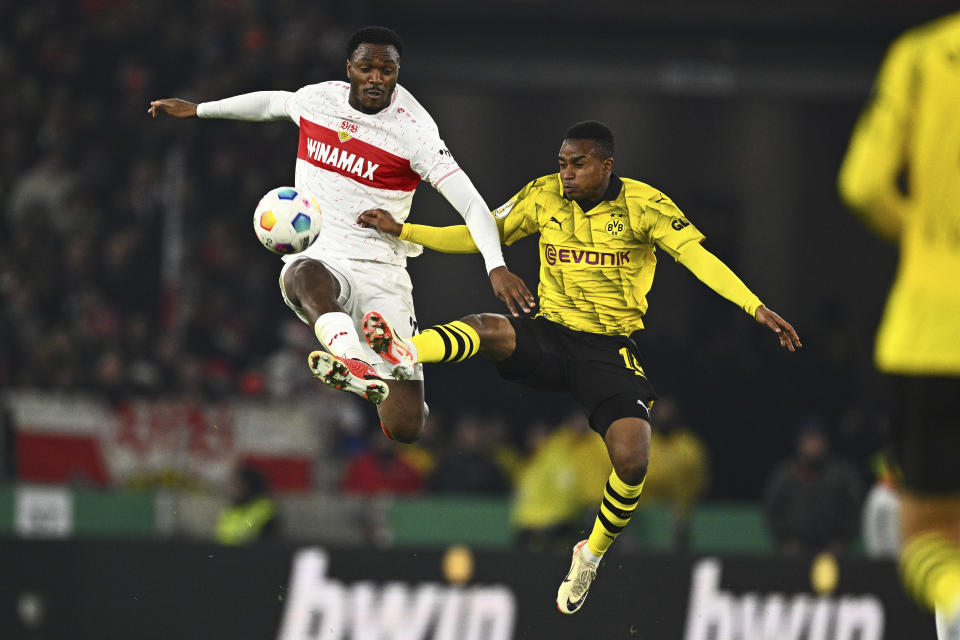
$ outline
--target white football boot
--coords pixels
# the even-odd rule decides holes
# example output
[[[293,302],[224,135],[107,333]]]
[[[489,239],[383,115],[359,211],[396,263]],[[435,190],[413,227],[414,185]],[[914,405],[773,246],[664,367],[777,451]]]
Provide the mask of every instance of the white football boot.
[[[583,559],[581,551],[587,546],[587,540],[583,540],[573,547],[572,563],[569,570],[558,590],[556,603],[560,612],[566,614],[576,613],[586,600],[590,587],[596,576],[597,566]]]

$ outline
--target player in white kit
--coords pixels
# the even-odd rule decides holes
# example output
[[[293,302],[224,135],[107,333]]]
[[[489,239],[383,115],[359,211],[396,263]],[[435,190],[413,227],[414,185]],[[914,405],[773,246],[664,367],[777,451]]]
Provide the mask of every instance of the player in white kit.
[[[408,339],[416,330],[411,283],[405,267],[407,257],[421,254],[423,248],[358,224],[359,215],[370,210],[385,211],[402,223],[408,216],[415,188],[423,178],[437,188],[463,217],[485,261],[494,291],[516,317],[520,309],[527,313],[536,302],[523,282],[505,267],[497,228],[486,204],[446,148],[430,115],[397,81],[403,42],[389,28],[369,27],[356,32],[348,41],[346,68],[349,83],[332,81],[306,86],[295,92],[262,91],[198,105],[177,99],[152,100],[149,113],[156,117],[160,111],[175,117],[224,118],[257,121],[289,119],[301,128],[294,185],[315,195],[322,209],[323,225],[317,240],[302,253],[285,257],[279,283],[285,302],[307,323],[313,325],[324,350],[311,353],[308,360],[315,376],[330,386],[350,391],[377,403],[384,433],[402,442],[412,442],[420,435],[426,414],[422,370],[388,364],[357,337],[365,312],[375,309],[385,315],[396,331]]]

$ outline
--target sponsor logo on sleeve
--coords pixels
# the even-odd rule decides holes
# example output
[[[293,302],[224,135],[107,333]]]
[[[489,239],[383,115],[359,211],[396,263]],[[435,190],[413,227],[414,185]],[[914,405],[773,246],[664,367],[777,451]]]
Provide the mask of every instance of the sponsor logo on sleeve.
[[[505,218],[510,212],[516,204],[516,199],[507,202],[493,211],[494,218],[500,219]]]

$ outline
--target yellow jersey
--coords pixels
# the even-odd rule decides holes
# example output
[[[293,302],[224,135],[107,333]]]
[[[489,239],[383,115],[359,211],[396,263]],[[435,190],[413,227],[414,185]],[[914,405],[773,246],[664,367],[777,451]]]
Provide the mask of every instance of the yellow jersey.
[[[578,203],[564,196],[559,174],[552,174],[532,181],[493,214],[503,221],[501,238],[506,245],[533,233],[539,233],[540,269],[539,297],[541,316],[572,329],[600,334],[630,334],[643,327],[642,319],[648,307],[646,296],[652,286],[657,259],[657,245],[676,258],[688,243],[699,244],[705,237],[683,215],[673,202],[661,192],[644,183],[611,175],[610,184],[601,202],[584,212]]]
[[[659,246],[695,274],[699,279],[752,316],[763,303],[725,265],[700,245],[704,237],[665,194],[645,183],[612,175],[602,200],[584,212],[577,202],[565,198],[558,173],[533,180],[494,213],[502,242],[508,245],[532,233],[539,233],[540,273],[538,292],[540,300],[540,315],[571,329],[603,335],[629,335],[642,328],[647,305],[646,295],[652,287]],[[399,238],[442,252],[461,253],[478,251],[465,225],[436,228],[404,222]]]
[[[899,242],[900,251],[898,271],[888,299],[876,340],[875,358],[880,371],[905,375],[960,375],[960,13],[956,13],[905,33],[891,46],[877,78],[872,98],[857,124],[839,176],[839,190],[845,201],[880,233]],[[905,177],[905,191],[898,187],[901,176]]]

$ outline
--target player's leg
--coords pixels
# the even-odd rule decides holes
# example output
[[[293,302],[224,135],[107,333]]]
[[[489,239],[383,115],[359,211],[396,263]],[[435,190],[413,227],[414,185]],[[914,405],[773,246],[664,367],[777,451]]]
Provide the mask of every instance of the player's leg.
[[[372,311],[365,314],[362,325],[366,343],[386,361],[392,364],[409,366],[425,362],[460,362],[478,353],[496,362],[504,360],[513,353],[516,343],[516,336],[513,326],[505,317],[493,314],[477,314],[449,323],[430,327],[408,338],[403,338],[380,311]],[[384,432],[390,437],[403,442],[414,442],[419,436],[426,417],[422,381],[388,381],[390,395],[379,407]]]
[[[387,437],[403,443],[412,443],[419,439],[425,423],[428,411],[424,398],[424,384],[422,380],[387,380],[386,382],[390,390],[388,396],[378,407],[382,430]]]
[[[583,605],[602,558],[629,521],[637,506],[648,466],[651,436],[649,407],[656,394],[643,372],[640,355],[633,340],[622,336],[608,336],[573,333],[564,340],[568,354],[576,365],[571,370],[573,392],[587,413],[591,428],[603,437],[613,468],[606,483],[593,528],[588,538],[574,547],[570,571],[558,590],[557,606],[562,613],[573,614]]]
[[[350,311],[356,326],[361,329],[372,313],[378,316],[390,333],[398,342],[410,339],[417,325],[412,293],[412,285],[408,272],[402,266],[383,263],[346,262],[335,265],[349,271],[354,288]],[[387,383],[390,395],[378,406],[381,427],[387,437],[405,443],[415,442],[421,435],[429,410],[424,401],[423,367],[412,362],[392,362],[364,343],[362,347],[368,361]]]
[[[315,376],[329,386],[352,392],[378,404],[390,393],[387,385],[363,359],[364,352],[352,318],[346,311],[343,305],[350,295],[348,280],[340,274],[335,274],[320,261],[304,257],[287,264],[281,273],[280,285],[285,301],[306,322],[314,327],[314,331],[324,350],[311,352],[308,362]]]
[[[371,348],[389,362],[398,363],[407,360],[416,363],[460,362],[478,354],[494,362],[504,361],[514,353],[517,339],[514,327],[507,317],[495,314],[476,314],[448,323],[429,327],[408,339],[402,338],[378,311],[366,313],[363,323],[364,337]]]
[[[649,460],[651,429],[648,421],[638,417],[624,417],[614,421],[607,430],[604,439],[613,467],[604,490],[604,494],[593,529],[588,540],[587,549],[598,558],[602,556],[627,524],[637,504],[643,485]]]
[[[321,261],[310,258],[302,258],[291,263],[284,270],[282,276],[283,291],[288,301],[301,310],[309,323],[313,326],[318,339],[325,348],[336,355],[357,358],[363,353],[358,336],[351,318],[340,301],[343,293],[345,299],[350,293],[343,291],[344,285]]]
[[[558,590],[557,605],[560,611],[567,614],[575,613],[584,603],[603,556],[628,523],[638,503],[649,461],[651,429],[647,417],[646,407],[635,394],[624,394],[615,397],[600,406],[591,419],[592,427],[605,422],[609,423],[603,436],[613,467],[605,487],[593,528],[588,538],[574,547],[570,570]],[[618,415],[626,416],[610,419]],[[644,417],[636,416],[642,412]]]
[[[927,495],[905,490],[901,494],[901,529],[903,537],[900,560],[900,565],[905,587],[923,604],[937,613],[938,638],[960,638],[960,549],[957,542],[960,537],[960,495],[940,496]]]
[[[960,379],[905,378],[894,381],[895,408],[891,415],[894,439],[894,454],[903,474],[904,485],[901,503],[901,529],[903,537],[900,566],[906,588],[923,604],[934,610],[952,626],[960,627],[960,479],[960,474],[956,470],[955,454],[960,447]]]

